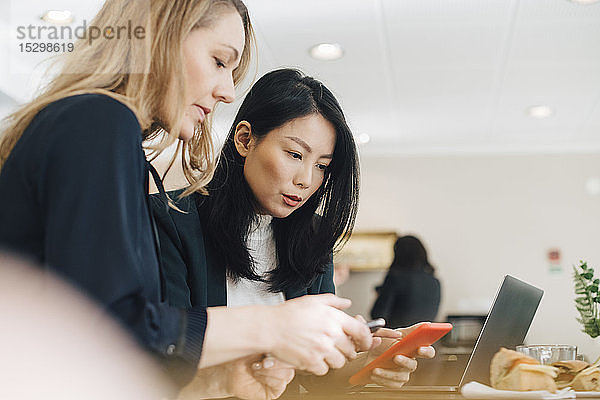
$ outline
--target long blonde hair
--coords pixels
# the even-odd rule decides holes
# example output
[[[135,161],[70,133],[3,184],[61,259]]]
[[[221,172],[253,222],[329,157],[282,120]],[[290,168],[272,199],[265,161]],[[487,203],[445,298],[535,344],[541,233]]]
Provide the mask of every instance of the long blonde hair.
[[[145,34],[142,39],[113,39],[101,37],[93,41],[86,37],[77,41],[72,52],[65,54],[60,72],[35,99],[6,118],[6,128],[0,137],[0,171],[20,137],[36,115],[50,103],[66,97],[86,93],[98,93],[107,95],[127,105],[135,114],[140,124],[144,139],[162,139],[148,146],[156,155],[178,139],[185,107],[183,96],[185,89],[183,66],[182,43],[194,28],[210,26],[226,6],[235,9],[242,18],[245,34],[245,45],[239,66],[234,72],[234,84],[241,82],[249,67],[251,48],[254,43],[254,35],[246,7],[241,0],[107,0],[90,25],[101,29],[126,26],[143,27]],[[211,119],[207,118],[195,131],[193,138],[181,147],[184,173],[193,190],[200,190],[211,178],[215,167],[213,144],[211,134]],[[168,98],[168,92],[177,94],[172,98]]]

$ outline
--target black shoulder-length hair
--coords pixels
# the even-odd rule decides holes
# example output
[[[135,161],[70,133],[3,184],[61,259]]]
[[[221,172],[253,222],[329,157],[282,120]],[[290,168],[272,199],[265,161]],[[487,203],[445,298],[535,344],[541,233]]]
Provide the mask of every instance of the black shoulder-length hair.
[[[401,269],[420,269],[426,272],[433,274],[435,270],[433,266],[429,262],[426,249],[422,243],[417,237],[411,235],[407,235],[398,238],[394,245],[394,259],[390,267],[390,271]]]
[[[285,218],[273,218],[272,225],[276,247],[277,265],[264,280],[268,282],[269,290],[276,292],[292,288],[308,287],[319,274],[323,273],[329,261],[333,250],[347,240],[353,228],[358,207],[359,167],[357,152],[354,140],[341,108],[334,96],[322,83],[294,69],[280,69],[268,73],[257,81],[246,96],[236,116],[220,154],[214,177],[207,186],[208,197],[202,196],[200,209],[205,218],[210,240],[219,257],[225,264],[228,276],[234,279],[245,278],[253,280],[261,280],[253,268],[253,261],[246,246],[250,225],[256,217],[257,202],[243,175],[244,159],[238,152],[234,143],[236,127],[240,121],[247,121],[258,144],[271,131],[295,119],[313,114],[320,114],[335,127],[336,139],[333,158],[326,170],[322,185],[308,200],[304,205]]]

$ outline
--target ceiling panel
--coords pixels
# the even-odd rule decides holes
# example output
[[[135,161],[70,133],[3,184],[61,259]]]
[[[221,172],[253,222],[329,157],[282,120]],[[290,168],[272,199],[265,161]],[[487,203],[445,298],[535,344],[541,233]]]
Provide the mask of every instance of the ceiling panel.
[[[541,131],[542,136],[562,135],[567,139],[572,138],[588,115],[590,105],[596,100],[598,91],[600,87],[600,75],[595,68],[578,69],[578,76],[572,76],[572,69],[566,68],[521,68],[509,68],[504,81],[504,85],[495,116],[493,129],[494,135],[501,135],[511,137],[524,131]],[[540,104],[547,105],[554,111],[553,115],[543,120],[532,119],[526,115],[527,107]]]
[[[326,82],[341,102],[355,134],[368,133],[372,141],[361,148],[362,155],[479,152],[600,151],[600,4],[579,5],[567,0],[360,0],[246,0],[257,34],[259,52],[254,77],[279,66],[295,66]],[[0,5],[0,55],[6,61],[14,23],[39,22],[39,16],[50,6],[43,0],[11,0]],[[0,89],[18,101],[28,100],[41,76],[9,71],[9,63],[0,63]],[[338,42],[346,50],[342,60],[330,62],[316,61],[308,56],[308,47],[321,42]],[[55,0],[51,7],[72,9],[78,19],[91,19],[102,1]],[[216,113],[216,133],[223,137],[244,94],[243,88],[235,105],[223,105]],[[555,114],[546,120],[534,120],[525,115],[525,108],[535,104],[548,104]],[[17,58],[12,65],[19,71],[28,71],[36,66]]]
[[[600,17],[596,20],[591,20],[587,18],[580,20],[561,18],[545,21],[533,21],[525,19],[519,19],[515,29],[515,39],[511,48],[510,61],[516,65],[526,67],[534,65],[545,67],[568,66],[572,68],[593,66],[600,67],[600,51],[593,51],[593,49],[600,49]]]
[[[377,9],[372,1],[347,1],[343,0],[327,1],[276,2],[278,6],[270,7],[266,10],[258,6],[268,3],[254,0],[247,3],[249,7],[257,5],[256,9],[252,10],[261,39],[266,41],[274,62],[273,67],[290,66],[297,66],[307,73],[325,82],[338,96],[348,112],[370,113],[386,107],[390,100],[386,93],[387,84],[380,45]],[[339,43],[344,49],[344,58],[338,61],[320,61],[312,59],[309,55],[309,48],[321,42]]]
[[[388,0],[383,2],[385,11],[385,22],[391,55],[393,82],[397,93],[395,107],[398,135],[398,139],[404,142],[403,149],[412,144],[422,151],[425,144],[439,144],[464,147],[465,139],[478,142],[488,134],[490,109],[495,93],[494,83],[499,69],[514,7],[510,1],[475,1],[453,2],[428,0],[420,2],[413,1],[401,2]]]
[[[468,23],[479,20],[491,20],[499,18],[512,7],[516,0],[456,0],[452,1],[444,0],[379,0],[383,4],[388,20],[396,20],[404,22],[405,20],[420,21],[427,23],[432,23],[453,21],[463,23]]]
[[[395,69],[411,68],[457,66],[487,67],[491,64],[496,65],[512,13],[512,1],[456,1],[452,2],[441,0],[405,1],[383,0],[386,29]]]
[[[537,19],[541,20],[564,19],[577,20],[581,21],[588,20],[594,20],[598,21],[600,17],[600,8],[598,4],[578,4],[572,1],[566,0],[519,0],[520,16],[526,19]]]
[[[600,94],[600,52],[591,50],[600,47],[600,9],[599,5],[583,6],[567,1],[549,0],[545,2],[521,0],[514,30],[514,38],[507,59],[506,73],[503,77],[502,87],[494,120],[493,136],[501,141],[520,143],[525,147],[537,142],[539,147],[561,145],[564,149],[599,150],[600,139],[590,137],[584,138],[590,119],[590,113]],[[532,119],[526,115],[527,107],[538,104],[548,105],[555,113],[546,120]]]
[[[477,69],[445,68],[443,69],[425,69],[408,72],[397,78],[398,101],[395,110],[398,116],[400,136],[405,139],[409,138],[416,141],[431,140],[437,137],[445,141],[462,140],[468,137],[475,138],[486,133],[488,126],[490,101],[494,71],[487,69]]]
[[[600,89],[593,104],[589,109],[588,112],[576,136],[576,140],[580,141],[585,144],[595,144],[596,149],[600,151]]]

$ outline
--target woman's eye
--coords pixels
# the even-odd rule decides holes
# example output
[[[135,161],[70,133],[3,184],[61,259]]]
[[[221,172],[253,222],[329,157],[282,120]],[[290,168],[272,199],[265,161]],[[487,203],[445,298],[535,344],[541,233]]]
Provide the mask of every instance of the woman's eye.
[[[288,154],[292,157],[296,159],[300,160],[302,159],[302,155],[298,153],[289,151]]]
[[[225,63],[223,63],[220,59],[216,58],[215,57],[215,61],[218,68],[224,68],[226,67]]]
[[[317,164],[317,168],[318,168],[323,171],[325,171],[327,169],[328,165],[321,164]]]

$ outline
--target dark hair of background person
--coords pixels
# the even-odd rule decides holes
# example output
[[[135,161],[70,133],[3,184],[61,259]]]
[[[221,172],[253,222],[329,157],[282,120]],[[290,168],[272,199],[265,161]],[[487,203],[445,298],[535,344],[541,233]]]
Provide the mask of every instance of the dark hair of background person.
[[[269,291],[277,292],[299,285],[308,285],[318,274],[323,273],[338,239],[347,240],[354,226],[358,205],[359,177],[359,165],[355,142],[340,106],[332,93],[320,82],[294,69],[280,69],[268,73],[259,79],[246,96],[236,116],[220,155],[213,179],[207,186],[209,196],[204,198],[209,204],[207,217],[209,236],[219,255],[225,262],[228,276],[234,279],[245,278],[253,280],[264,280],[254,272],[252,259],[246,246],[249,227],[256,216],[257,202],[243,175],[244,159],[238,152],[233,141],[238,122],[245,120],[251,124],[251,131],[258,144],[271,131],[295,119],[319,113],[335,127],[336,141],[332,160],[327,169],[321,186],[304,205],[284,219],[273,218],[272,226],[276,245],[277,267],[268,274]]]
[[[390,266],[390,270],[409,268],[421,269],[426,272],[433,274],[435,269],[428,261],[427,253],[425,248],[419,239],[408,234],[397,239],[394,245],[394,258]]]

